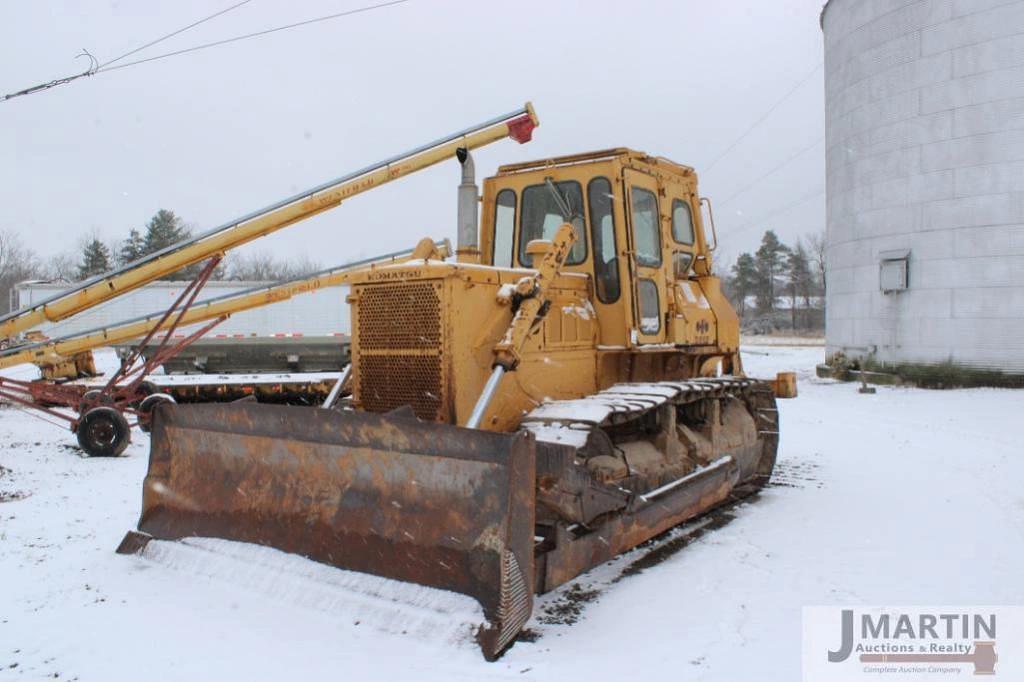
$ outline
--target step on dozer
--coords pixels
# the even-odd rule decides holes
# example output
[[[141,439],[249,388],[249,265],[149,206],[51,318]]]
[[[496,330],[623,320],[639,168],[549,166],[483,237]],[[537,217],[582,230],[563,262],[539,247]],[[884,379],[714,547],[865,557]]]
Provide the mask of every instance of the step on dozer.
[[[694,171],[659,157],[618,149],[501,167],[484,185],[480,228],[471,156],[462,148],[458,262],[436,256],[367,268],[351,275],[352,363],[341,399],[328,408],[252,404],[160,405],[154,410],[150,460],[138,530],[128,533],[119,552],[143,552],[152,539],[219,538],[277,548],[329,565],[469,595],[482,606],[484,620],[475,633],[486,658],[493,659],[508,647],[531,614],[532,598],[692,517],[762,487],[772,473],[778,440],[778,413],[770,384],[744,377],[739,355],[737,318],[714,277]]]

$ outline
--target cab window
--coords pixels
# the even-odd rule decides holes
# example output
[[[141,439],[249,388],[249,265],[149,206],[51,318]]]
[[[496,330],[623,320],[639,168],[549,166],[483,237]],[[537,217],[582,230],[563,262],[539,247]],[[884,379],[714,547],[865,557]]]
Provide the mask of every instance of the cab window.
[[[672,229],[673,239],[680,244],[689,245],[694,245],[694,233],[692,215],[690,205],[685,201],[678,199],[674,199],[672,210]]]
[[[633,230],[637,263],[642,266],[655,267],[661,265],[661,243],[659,231],[657,200],[653,192],[639,187],[634,186],[631,190],[631,203]]]
[[[660,304],[657,286],[653,280],[647,279],[641,279],[638,283],[640,318],[640,333],[647,335],[659,334],[661,326]]]
[[[689,276],[693,259],[692,254],[685,252],[675,252],[672,259],[673,269],[673,275],[675,279],[680,280],[687,279]]]
[[[620,295],[620,281],[614,222],[611,184],[607,178],[597,177],[590,181],[587,189],[594,258],[595,287],[598,298],[604,303],[612,303],[618,300]]]
[[[515,191],[506,189],[499,192],[496,198],[494,223],[495,229],[493,242],[492,263],[497,267],[512,267],[513,243],[515,220],[516,200]]]
[[[559,227],[566,221],[558,202],[547,184],[531,185],[522,191],[521,230],[519,244],[519,262],[528,268],[532,266],[526,254],[526,246],[530,241],[539,239],[548,240],[553,239]],[[573,180],[554,183],[557,190],[568,205],[572,217],[582,220],[583,212],[582,188],[579,183]],[[585,234],[579,233],[567,260],[566,265],[575,265],[585,262],[587,251]]]

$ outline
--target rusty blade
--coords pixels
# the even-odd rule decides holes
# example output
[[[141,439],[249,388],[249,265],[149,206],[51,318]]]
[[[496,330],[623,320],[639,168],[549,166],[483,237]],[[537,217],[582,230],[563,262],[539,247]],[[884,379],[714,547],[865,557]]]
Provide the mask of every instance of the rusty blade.
[[[339,567],[467,594],[481,602],[487,621],[477,634],[487,659],[504,650],[529,616],[532,602],[534,495],[534,441],[526,434],[499,434],[423,422],[407,417],[258,404],[160,405],[154,417],[149,469],[145,482],[139,532],[167,541],[191,536],[214,537],[265,545]],[[128,534],[122,551],[139,551],[138,534]]]

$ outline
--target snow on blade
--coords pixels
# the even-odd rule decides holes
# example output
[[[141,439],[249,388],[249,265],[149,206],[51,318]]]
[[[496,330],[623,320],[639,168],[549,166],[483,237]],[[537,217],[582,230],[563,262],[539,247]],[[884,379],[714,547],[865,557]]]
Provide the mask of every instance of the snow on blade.
[[[143,557],[160,565],[263,594],[270,598],[318,611],[339,615],[377,631],[458,645],[475,646],[473,638],[484,618],[481,606],[471,597],[448,591],[337,568],[268,547],[213,538],[190,538],[176,542],[153,540],[144,548]]]

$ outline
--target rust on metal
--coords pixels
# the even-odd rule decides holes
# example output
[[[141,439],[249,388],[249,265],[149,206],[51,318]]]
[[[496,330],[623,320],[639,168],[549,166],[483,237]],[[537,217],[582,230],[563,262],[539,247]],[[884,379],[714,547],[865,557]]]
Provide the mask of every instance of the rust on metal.
[[[726,500],[739,479],[739,467],[731,460],[722,465],[708,468],[707,474],[696,476],[688,483],[656,499],[611,517],[603,523],[595,524],[578,536],[562,525],[557,525],[554,548],[540,556],[535,579],[536,592],[546,592],[567,582],[583,572],[612,558],[618,554],[634,547],[674,526],[709,510]]]
[[[534,448],[530,435],[481,432],[387,415],[243,403],[228,405],[160,405],[155,409],[149,469],[144,485],[143,508],[138,530],[157,539],[172,540],[193,536],[221,538],[269,546],[335,566],[467,594],[480,602],[489,624],[477,634],[486,657],[498,655],[530,615],[533,566]]]

